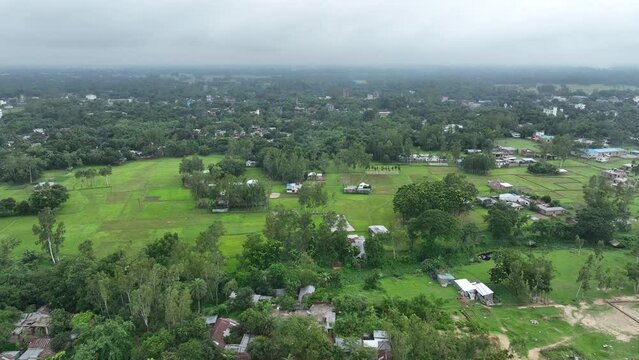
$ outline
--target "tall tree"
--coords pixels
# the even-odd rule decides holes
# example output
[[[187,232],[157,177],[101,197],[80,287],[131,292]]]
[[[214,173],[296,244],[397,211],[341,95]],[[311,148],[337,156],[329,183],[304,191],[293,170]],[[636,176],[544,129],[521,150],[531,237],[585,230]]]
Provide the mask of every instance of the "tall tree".
[[[169,287],[166,294],[165,301],[165,318],[167,323],[170,327],[174,327],[186,319],[191,313],[191,303],[192,303],[190,291],[187,287],[176,285]]]
[[[583,266],[579,270],[577,279],[576,281],[579,285],[576,296],[578,300],[580,293],[584,293],[590,289],[591,272],[590,272],[594,262],[594,255],[590,254]]]
[[[44,161],[38,158],[22,154],[14,155],[8,156],[2,160],[0,167],[3,171],[1,172],[3,180],[19,183],[23,183],[27,182],[31,183],[38,178],[45,165]]]
[[[200,233],[196,239],[196,246],[197,250],[203,252],[208,251],[215,252],[219,252],[219,240],[225,233],[225,229],[223,223],[220,221],[216,221],[208,227],[206,231]]]
[[[201,313],[201,300],[207,295],[208,291],[208,287],[206,281],[200,278],[196,278],[191,282],[190,289],[191,293],[193,297],[197,302],[198,306],[198,313]]]
[[[37,244],[42,246],[44,250],[48,252],[53,263],[56,264],[59,260],[58,254],[59,248],[63,244],[65,230],[64,223],[60,223],[56,225],[56,220],[54,212],[49,208],[45,208],[38,214],[39,223],[38,225],[34,225],[32,229],[33,233],[38,236]]]
[[[313,208],[323,206],[327,204],[328,200],[328,194],[323,183],[306,182],[302,188],[299,192],[298,197],[299,204],[303,207]]]
[[[151,316],[152,306],[155,300],[155,295],[152,287],[148,284],[142,284],[139,288],[132,291],[131,300],[131,311],[133,315],[142,319],[147,329],[149,328],[149,320]]]

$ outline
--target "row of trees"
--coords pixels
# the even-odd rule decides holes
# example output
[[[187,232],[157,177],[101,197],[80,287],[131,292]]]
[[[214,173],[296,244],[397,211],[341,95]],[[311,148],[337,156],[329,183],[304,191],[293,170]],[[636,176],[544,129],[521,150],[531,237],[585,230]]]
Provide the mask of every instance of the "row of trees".
[[[109,177],[112,173],[112,166],[107,166],[97,169],[93,168],[83,169],[77,170],[74,174],[75,178],[81,180],[83,187],[86,180],[89,184],[89,186],[93,186],[93,182],[96,176],[100,176],[105,178],[106,185],[109,186]]]

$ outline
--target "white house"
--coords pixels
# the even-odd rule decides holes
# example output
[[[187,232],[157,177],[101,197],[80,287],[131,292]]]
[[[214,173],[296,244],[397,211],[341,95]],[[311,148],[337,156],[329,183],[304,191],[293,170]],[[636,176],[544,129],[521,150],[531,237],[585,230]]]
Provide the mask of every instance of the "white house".
[[[529,206],[531,202],[527,199],[521,196],[509,193],[504,193],[506,194],[500,194],[499,196],[499,200],[503,202],[514,203],[525,206]]]
[[[97,98],[97,96],[93,94],[87,94],[85,97],[87,100],[92,101],[96,100]]]
[[[476,288],[466,279],[457,279],[453,281],[455,285],[462,295],[469,298],[469,299],[474,300],[475,298],[476,292]]]
[[[552,116],[556,117],[558,112],[558,108],[557,107],[554,107],[550,108],[545,108],[543,109],[543,113],[548,116]]]

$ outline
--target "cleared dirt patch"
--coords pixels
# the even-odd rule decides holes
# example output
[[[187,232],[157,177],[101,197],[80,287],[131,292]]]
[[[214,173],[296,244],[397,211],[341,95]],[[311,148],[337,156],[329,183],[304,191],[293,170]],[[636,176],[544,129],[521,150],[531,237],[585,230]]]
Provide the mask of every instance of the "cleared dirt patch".
[[[500,347],[501,349],[505,350],[509,350],[510,348],[510,343],[509,339],[505,334],[499,333],[491,333],[490,335],[490,339],[493,344]]]
[[[541,359],[540,354],[543,351],[552,349],[560,346],[567,342],[572,338],[570,337],[564,337],[561,341],[542,347],[534,348],[528,351],[528,352],[527,356],[528,360],[537,360]]]
[[[160,201],[160,196],[146,196],[143,201],[146,202],[156,202]]]
[[[280,197],[281,195],[280,193],[274,192],[269,195],[270,200],[271,199],[276,199]]]

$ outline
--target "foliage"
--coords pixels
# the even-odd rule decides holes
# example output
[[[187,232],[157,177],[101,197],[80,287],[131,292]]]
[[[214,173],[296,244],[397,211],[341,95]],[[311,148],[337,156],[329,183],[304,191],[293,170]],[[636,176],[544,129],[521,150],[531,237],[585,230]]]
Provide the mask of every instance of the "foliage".
[[[629,215],[628,207],[629,197],[629,190],[622,187],[614,189],[601,177],[593,176],[584,187],[584,199],[586,203],[586,207],[577,212],[577,224],[576,228],[580,236],[585,240],[591,243],[601,240],[605,242],[611,240],[616,229],[620,226],[624,226]]]
[[[525,222],[526,218],[522,216],[508,203],[499,202],[490,207],[486,216],[485,215],[485,220],[488,225],[488,229],[497,239],[512,239],[519,227]]]
[[[132,329],[134,324],[120,319],[114,319],[101,322],[81,332],[76,340],[69,358],[73,360],[88,359],[102,359],[123,360],[128,359],[133,346]]]
[[[453,214],[457,214],[469,209],[472,199],[477,195],[477,189],[463,177],[455,174],[448,174],[443,180],[417,183],[413,183],[399,187],[393,199],[393,207],[396,212],[400,214],[405,221],[418,216],[427,210],[434,209],[444,211]]]
[[[200,172],[204,170],[204,165],[202,159],[197,156],[198,155],[194,155],[190,158],[183,158],[180,164],[179,169],[179,174],[190,174],[196,172]]]
[[[299,192],[298,197],[299,204],[303,207],[314,208],[324,206],[328,203],[328,194],[325,187],[324,183],[312,182],[306,182],[302,187]]]
[[[234,158],[230,157],[226,157],[220,161],[217,165],[225,174],[229,174],[233,176],[239,176],[243,174],[245,170],[245,162],[239,159]]]
[[[380,280],[381,276],[379,273],[373,272],[365,279],[363,287],[364,290],[376,290],[380,289]]]
[[[268,360],[282,359],[290,356],[295,359],[305,359],[310,360],[331,359],[333,351],[332,346],[325,335],[324,331],[312,317],[304,317],[292,316],[277,319],[272,335],[268,339],[259,337],[249,344],[248,352],[250,353],[252,358]]]
[[[495,265],[489,272],[491,282],[503,284],[509,288],[513,294],[521,299],[526,299],[544,296],[552,290],[551,285],[551,281],[555,275],[552,263],[548,260],[543,258],[533,257],[527,258],[513,250],[502,250],[492,254]]]
[[[59,249],[63,242],[65,230],[64,223],[58,223],[56,227],[56,220],[55,215],[50,208],[44,208],[38,215],[39,225],[33,225],[32,232],[39,237],[36,243],[42,247],[44,251],[48,253],[53,264],[56,264],[59,260]]]
[[[495,162],[494,158],[490,155],[481,153],[471,154],[464,157],[461,162],[461,168],[466,172],[471,174],[480,175],[484,175],[488,173],[488,171],[495,167]]]
[[[39,177],[45,166],[45,162],[39,158],[23,154],[18,154],[16,155],[11,155],[4,158],[0,163],[0,167],[2,176],[1,180],[18,183],[31,183]]]
[[[365,260],[367,266],[374,268],[380,267],[384,264],[385,252],[383,245],[383,241],[384,237],[382,233],[381,235],[372,236],[367,239],[364,243],[365,252],[366,252]]]
[[[308,160],[304,157],[298,149],[294,150],[282,150],[275,148],[268,148],[263,151],[262,158],[262,162],[263,169],[268,176],[275,180],[281,180],[289,182],[299,182],[303,180],[305,173],[309,166]]]
[[[548,162],[539,162],[532,164],[527,167],[527,171],[532,174],[541,175],[559,175],[559,168],[556,166]]]
[[[173,255],[175,250],[179,243],[179,238],[177,233],[165,233],[162,237],[149,244],[145,248],[145,252],[148,257],[153,259],[159,263],[159,264],[166,265],[168,264],[170,259]]]
[[[30,196],[28,201],[33,212],[38,212],[46,208],[55,209],[63,203],[68,200],[69,196],[67,190],[63,185],[55,184],[51,186],[45,185],[35,190]]]

